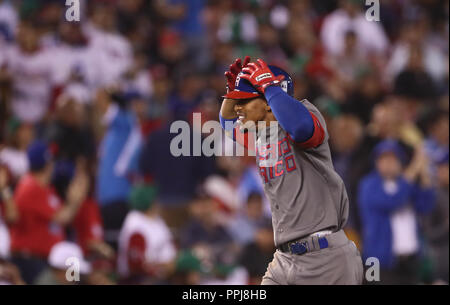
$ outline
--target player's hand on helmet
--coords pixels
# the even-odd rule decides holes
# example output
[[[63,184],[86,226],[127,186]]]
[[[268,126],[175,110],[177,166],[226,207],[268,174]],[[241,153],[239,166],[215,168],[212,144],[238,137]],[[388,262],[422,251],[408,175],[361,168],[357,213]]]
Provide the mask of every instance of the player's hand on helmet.
[[[265,94],[265,89],[269,86],[279,86],[284,77],[283,75],[275,76],[264,61],[259,58],[256,63],[250,63],[244,68],[242,70],[243,73],[240,74],[240,78],[248,80],[260,93]]]
[[[243,68],[247,66],[250,61],[250,56],[245,56],[243,64],[241,59],[240,58],[236,59],[234,63],[233,64],[229,66],[229,71],[226,71],[224,74],[227,80],[227,93],[234,90],[235,88],[235,84],[237,76],[242,70]]]

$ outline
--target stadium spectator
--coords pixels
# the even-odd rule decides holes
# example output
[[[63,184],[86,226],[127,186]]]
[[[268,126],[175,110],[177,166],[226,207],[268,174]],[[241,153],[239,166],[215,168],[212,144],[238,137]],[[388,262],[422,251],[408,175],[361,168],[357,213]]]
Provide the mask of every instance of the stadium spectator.
[[[268,264],[272,261],[274,248],[272,226],[270,221],[262,221],[256,230],[255,237],[252,241],[245,245],[239,258],[239,264],[245,267],[248,273],[248,284],[253,285],[259,285],[266,270]]]
[[[237,266],[233,264],[226,264],[220,263],[213,267],[212,273],[208,276],[202,281],[199,283],[202,285],[248,285],[248,273],[246,269],[241,266]]]
[[[436,173],[436,164],[443,161],[449,153],[449,122],[448,113],[437,110],[428,117],[427,120],[426,128],[428,136],[424,142],[424,147],[427,154],[430,160],[430,170],[433,175],[437,174]]]
[[[122,78],[122,82],[123,90],[128,93],[132,93],[144,100],[147,101],[150,99],[153,94],[153,81],[151,71],[147,69],[148,61],[145,53],[141,52],[136,52],[133,58],[133,62],[129,70],[124,74]]]
[[[70,242],[62,241],[52,246],[48,256],[48,267],[40,273],[38,277],[35,279],[34,284],[39,285],[66,285],[81,284],[81,276],[87,276],[92,270],[91,265],[84,258],[81,248],[76,244]],[[78,270],[74,268],[72,272],[68,273],[68,268],[71,266],[75,266],[75,263],[79,268]],[[75,258],[78,261],[74,261]],[[69,267],[67,264],[69,261]]]
[[[169,79],[167,68],[163,65],[160,65],[153,67],[152,71],[153,87],[153,93],[150,98],[147,113],[148,120],[152,122],[155,127],[159,127],[162,123],[162,122],[168,118],[168,111],[167,106],[169,95],[171,88],[172,84]]]
[[[435,44],[429,43],[431,34],[429,27],[429,20],[414,20],[409,22],[408,21],[403,24],[401,31],[400,36],[394,46],[386,69],[386,73],[389,80],[393,79],[408,66],[408,62],[414,62],[421,63],[425,72],[433,78],[439,85],[445,78],[446,73],[448,78],[448,68],[446,72],[445,63],[448,62],[448,49],[447,52],[447,58],[445,58],[444,49],[437,46]]]
[[[157,55],[160,62],[167,66],[169,70],[171,75],[176,76],[176,68],[182,65],[183,61],[186,57],[187,52],[185,43],[180,35],[176,30],[169,28],[163,28],[158,38],[158,43],[159,47],[157,51]]]
[[[137,173],[137,160],[142,143],[141,131],[134,112],[130,111],[127,96],[120,92],[115,92],[110,94],[106,93],[97,99],[96,105],[103,114],[102,120],[108,129],[102,141],[99,153],[99,162],[97,172],[96,190],[97,200],[100,206],[105,232],[105,240],[115,249],[117,249],[117,241],[119,232],[128,211],[128,205],[127,200],[131,189],[132,175]]]
[[[307,98],[321,110],[331,134],[331,151],[336,168],[345,181],[350,199],[350,220],[346,232],[363,252],[372,252],[371,243],[357,243],[378,216],[364,217],[357,200],[358,185],[373,169],[372,151],[383,140],[397,140],[406,154],[404,164],[419,163],[413,155],[415,147],[424,147],[429,161],[428,172],[418,170],[414,188],[428,175],[437,189],[436,206],[429,215],[415,215],[420,242],[420,258],[431,263],[425,283],[448,281],[448,219],[448,177],[444,173],[448,163],[448,118],[449,100],[448,73],[449,1],[380,1],[380,22],[367,22],[365,14],[371,5],[359,0],[312,1],[308,0],[263,1],[171,0],[82,0],[80,22],[66,22],[64,1],[0,0],[0,174],[3,178],[0,207],[0,254],[4,259],[0,266],[7,266],[7,283],[21,283],[20,276],[29,282],[30,274],[19,276],[10,263],[25,255],[15,250],[9,258],[10,239],[17,241],[18,225],[38,210],[9,195],[23,191],[25,181],[32,181],[26,152],[33,139],[49,141],[54,155],[52,174],[48,169],[49,183],[36,188],[58,196],[61,202],[69,200],[70,184],[89,184],[89,190],[73,220],[63,227],[66,234],[57,237],[77,242],[95,271],[81,283],[106,284],[118,276],[114,253],[104,239],[114,245],[128,213],[130,191],[134,186],[147,183],[158,186],[158,212],[170,228],[176,245],[183,244],[175,273],[168,272],[147,282],[205,284],[240,283],[250,275],[250,283],[258,283],[263,271],[263,260],[271,254],[269,227],[258,227],[262,200],[262,219],[271,215],[270,206],[252,157],[219,156],[173,156],[169,146],[178,133],[169,132],[174,119],[190,123],[191,155],[194,149],[192,140],[200,131],[193,129],[192,112],[201,112],[202,122],[216,120],[221,97],[226,91],[224,73],[235,58],[250,55],[254,61],[259,57],[288,71],[294,80],[294,96],[299,100]],[[413,193],[400,210],[390,213],[380,231],[392,226],[396,239],[414,243],[410,221],[399,224],[397,212],[418,202],[430,208],[433,202]],[[386,274],[395,273],[390,282],[402,283],[411,270],[397,265]],[[228,153],[237,146],[225,136],[215,151]],[[212,192],[202,204],[195,201],[199,185]],[[28,260],[46,264],[46,259],[26,256]],[[374,198],[383,193],[380,179]],[[247,252],[246,265],[239,258]],[[38,237],[51,241],[46,232]],[[16,266],[34,273],[22,263]],[[112,120],[103,125],[106,113]],[[39,200],[39,206],[46,206],[45,200]],[[50,216],[43,217],[48,225]]]
[[[97,88],[111,85],[115,80],[112,73],[109,70],[110,62],[105,50],[96,45],[93,39],[88,36],[87,32],[81,24],[70,22],[61,22],[56,33],[51,32],[43,38],[49,49],[53,50],[54,55],[54,59],[58,64],[57,68],[64,80],[65,86],[64,91],[69,91],[71,87],[77,86],[83,90],[86,97],[78,98],[80,103],[88,103],[92,100]]]
[[[92,197],[88,197],[82,204],[73,222],[73,226],[75,231],[75,239],[85,255],[96,255],[106,259],[113,259],[115,254],[113,249],[109,245],[104,242],[104,235],[103,224],[101,219],[100,210],[96,201]]]
[[[85,259],[81,248],[75,243],[63,241],[54,245],[51,250],[48,259],[48,267],[41,272],[34,282],[35,285],[110,285],[115,283],[101,273],[95,270],[93,265]]]
[[[3,259],[2,258],[0,253],[0,285],[24,285],[26,284],[23,280],[20,275],[20,272],[16,266],[9,262]]]
[[[418,227],[417,214],[424,214],[429,212],[433,209],[435,201],[435,194],[428,172],[427,157],[421,149],[417,149],[413,159],[403,172],[402,167],[405,161],[405,154],[398,142],[391,140],[386,140],[378,144],[373,151],[375,166],[375,170],[361,180],[359,189],[358,200],[362,223],[363,241],[363,254],[364,258],[375,257],[380,261],[381,272],[380,276],[382,283],[387,284],[397,283],[408,284],[418,284],[418,264],[421,245],[417,231]],[[415,183],[416,179],[420,180],[419,185]]]
[[[367,65],[360,65],[355,72],[355,78],[351,84],[350,82],[350,92],[346,101],[342,108],[343,113],[348,113],[353,114],[360,118],[366,126],[370,121],[370,117],[375,106],[384,100],[385,94],[378,71]]]
[[[431,100],[435,97],[437,89],[436,86],[431,77],[424,68],[424,64],[422,58],[422,49],[419,47],[412,47],[410,53],[408,62],[404,69],[396,77],[394,81],[394,92],[406,99],[410,103],[423,103]]]
[[[447,152],[447,155],[436,161],[437,169],[437,191],[436,206],[430,214],[423,217],[424,232],[429,249],[428,250],[431,258],[433,271],[432,277],[435,282],[439,282],[440,281],[449,284],[449,267],[448,263],[449,251],[449,156]]]
[[[199,258],[192,251],[186,250],[179,253],[176,259],[175,266],[175,270],[174,274],[170,278],[170,283],[177,285],[197,285],[201,283],[202,276],[206,273],[207,269]]]
[[[230,234],[235,242],[241,245],[245,245],[250,242],[254,240],[258,228],[261,222],[267,221],[264,216],[262,196],[258,193],[251,193],[248,197],[247,201],[242,211],[238,211],[236,216],[227,224],[227,229]]]
[[[85,28],[87,36],[90,42],[95,49],[105,51],[107,65],[102,69],[108,78],[107,84],[110,85],[114,84],[120,80],[121,76],[129,70],[132,64],[133,51],[128,40],[117,31],[117,8],[115,4],[109,1],[92,1],[88,4],[89,15],[90,19]]]
[[[407,111],[402,107],[398,107],[394,106],[396,97],[389,96],[381,103],[376,105],[373,109],[370,122],[366,126],[364,136],[360,146],[361,150],[360,154],[366,162],[361,163],[361,174],[360,178],[372,170],[372,159],[369,157],[376,145],[383,140],[393,139],[398,141],[405,151],[406,155],[406,161],[410,160],[415,145],[419,145],[423,142],[417,126],[409,122],[405,123],[405,119],[403,117],[407,116]]]
[[[287,42],[286,40],[287,48],[287,53],[290,58],[290,66],[293,70],[301,72],[305,70],[305,67],[311,58],[314,48],[317,44],[317,40],[312,29],[312,25],[305,20],[297,19],[291,19],[286,28],[287,34]]]
[[[184,81],[179,82],[179,86],[174,90],[169,98],[168,105],[171,112],[171,115],[174,120],[191,120],[191,114],[198,105],[200,101],[200,91],[203,78],[197,74],[196,74],[191,71],[186,70],[178,72],[182,75],[178,76]]]
[[[65,94],[61,94],[58,99],[56,105],[55,117],[52,123],[47,126],[45,136],[48,142],[52,143],[55,155],[54,158],[60,161],[67,161],[73,164],[82,159],[86,161],[91,160],[95,157],[95,147],[94,136],[86,117],[86,106],[75,98]]]
[[[368,54],[373,53],[379,55],[384,55],[389,45],[389,41],[382,26],[376,22],[367,22],[362,9],[362,2],[355,0],[339,0],[340,8],[328,15],[324,20],[321,31],[321,39],[328,53],[334,55],[342,53],[345,46],[345,38],[348,32],[352,31],[356,34],[358,51]]]
[[[235,164],[237,167],[234,174],[239,178],[239,185],[237,190],[240,204],[241,206],[245,206],[245,204],[252,193],[260,195],[262,199],[263,203],[263,212],[265,217],[271,217],[270,204],[267,198],[263,194],[263,185],[260,179],[259,173],[252,159],[248,166],[247,166],[243,158],[235,160],[233,159],[226,161],[228,162],[224,164],[229,168],[231,168],[231,164]],[[242,172],[242,167],[244,169]]]
[[[36,140],[30,146],[27,152],[30,168],[29,173],[22,177],[14,193],[14,200],[18,210],[18,220],[11,227],[11,244],[12,260],[19,268],[23,278],[29,285],[45,267],[48,256],[53,245],[65,239],[64,227],[71,223],[86,195],[88,184],[87,178],[82,174],[78,174],[73,180],[67,191],[66,203],[62,203],[50,185],[53,165],[48,145],[42,141]]]
[[[156,188],[152,186],[142,185],[136,185],[131,192],[130,198],[129,202],[132,210],[127,215],[119,236],[118,271],[122,283],[131,284],[144,284],[161,283],[172,271],[174,261],[176,257],[176,250],[172,234],[162,218],[159,215],[158,208],[155,204]]]
[[[357,204],[357,190],[359,181],[365,167],[366,160],[366,156],[362,150],[361,144],[364,130],[361,122],[356,116],[344,114],[333,119],[330,125],[330,145],[332,148],[333,164],[337,173],[341,176],[346,186],[348,197],[351,203],[349,213],[348,226],[355,230],[359,229],[359,224]]]
[[[161,215],[167,223],[170,228],[180,229],[186,223],[187,219],[189,202],[194,199],[196,190],[206,178],[215,172],[216,168],[214,156],[209,158],[203,155],[199,156],[174,156],[171,151],[171,144],[175,137],[179,137],[179,135],[170,131],[172,120],[169,119],[166,123],[149,135],[140,155],[139,165],[140,173],[154,180],[159,192],[158,201],[161,207]],[[189,140],[193,137],[195,133],[190,127],[189,134]],[[191,146],[189,153],[194,153]]]
[[[214,249],[224,249],[229,246],[232,240],[229,234],[219,218],[217,212],[219,205],[212,197],[205,193],[197,195],[195,199],[189,204],[189,210],[191,217],[185,227],[181,230],[180,245],[183,248],[190,248],[200,244],[205,244]]]
[[[0,62],[0,66],[5,66],[12,83],[12,94],[10,104],[10,109],[15,116],[22,121],[30,123],[38,123],[43,120],[50,108],[51,103],[64,80],[63,75],[58,72],[57,66],[54,60],[54,54],[52,50],[44,48],[40,40],[40,36],[36,25],[29,21],[21,21],[18,27],[17,38],[17,43],[6,48],[3,62]]]

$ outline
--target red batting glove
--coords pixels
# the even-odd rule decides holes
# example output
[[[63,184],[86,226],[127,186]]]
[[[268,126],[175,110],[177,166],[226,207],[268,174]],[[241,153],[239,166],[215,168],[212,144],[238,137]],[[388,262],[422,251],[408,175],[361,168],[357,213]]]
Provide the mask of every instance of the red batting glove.
[[[229,66],[229,71],[225,72],[224,74],[227,79],[227,93],[234,90],[235,88],[235,84],[237,76],[242,70],[243,68],[247,66],[250,61],[250,57],[246,55],[243,65],[240,58],[236,59],[234,63],[233,64]]]
[[[248,80],[260,93],[265,94],[265,89],[269,86],[279,86],[284,77],[283,75],[275,76],[264,61],[259,58],[256,63],[250,63],[244,68],[242,70],[243,73],[240,74],[240,78]]]

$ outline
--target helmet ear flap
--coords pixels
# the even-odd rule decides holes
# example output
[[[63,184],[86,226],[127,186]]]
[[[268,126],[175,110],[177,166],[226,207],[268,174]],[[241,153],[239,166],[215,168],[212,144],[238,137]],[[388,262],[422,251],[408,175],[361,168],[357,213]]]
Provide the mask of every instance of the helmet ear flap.
[[[294,90],[293,81],[290,75],[285,71],[277,66],[269,65],[269,68],[275,76],[278,76],[283,75],[284,77],[280,84],[281,88],[289,95],[292,97],[294,96]]]

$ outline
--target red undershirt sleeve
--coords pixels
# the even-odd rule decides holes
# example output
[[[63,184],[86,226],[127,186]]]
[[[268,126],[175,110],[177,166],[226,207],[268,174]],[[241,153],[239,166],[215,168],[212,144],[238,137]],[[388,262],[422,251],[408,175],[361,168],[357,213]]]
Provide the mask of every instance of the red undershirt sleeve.
[[[314,130],[313,134],[307,141],[301,142],[296,142],[297,145],[303,149],[307,149],[314,148],[318,146],[323,143],[325,136],[325,131],[322,125],[317,117],[311,112],[310,113],[314,123]]]

